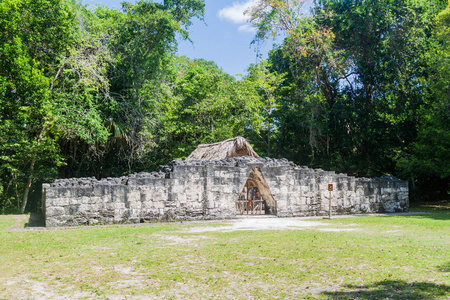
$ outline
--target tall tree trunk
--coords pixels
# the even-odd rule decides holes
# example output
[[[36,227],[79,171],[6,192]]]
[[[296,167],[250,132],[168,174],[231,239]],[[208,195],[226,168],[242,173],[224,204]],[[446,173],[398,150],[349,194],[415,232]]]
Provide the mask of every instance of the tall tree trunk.
[[[272,109],[271,105],[270,94],[266,92],[266,94],[268,98],[268,107],[269,111],[268,112],[269,116],[268,121],[268,130],[267,147],[267,156],[270,157],[270,151],[271,147],[270,143],[271,135],[271,119]]]
[[[24,192],[21,210],[21,213],[24,213],[27,204],[29,192],[33,179],[33,173],[36,160],[34,157],[31,162],[30,169],[30,173],[25,187]]]
[[[270,151],[271,147],[270,143],[271,135],[271,126],[269,121],[268,128],[268,133],[267,148],[267,156],[270,157]]]
[[[33,180],[34,171],[36,160],[37,153],[35,152],[31,162],[29,175],[28,178],[24,191],[23,200],[22,202],[21,213],[24,213],[28,200],[29,191]],[[45,125],[41,130],[41,131],[38,137],[37,141],[39,144],[42,140],[46,129]]]
[[[20,208],[20,198],[18,186],[17,181],[15,183],[15,190],[16,196],[17,208]]]

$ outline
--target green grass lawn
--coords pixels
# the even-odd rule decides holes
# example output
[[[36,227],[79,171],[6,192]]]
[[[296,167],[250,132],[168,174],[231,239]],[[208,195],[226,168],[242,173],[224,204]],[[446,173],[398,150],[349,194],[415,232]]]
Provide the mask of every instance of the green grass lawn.
[[[199,232],[189,231],[191,227],[208,226],[221,226],[224,222],[153,224],[37,231],[11,231],[10,227],[16,223],[12,216],[0,216],[0,299],[47,299],[65,297],[71,298],[126,299],[160,298],[167,299],[249,299],[253,298],[294,299],[450,299],[450,209],[444,207],[439,209],[427,208],[427,214],[409,216],[367,217],[320,220],[336,231],[323,231],[323,226],[301,230],[217,231]]]

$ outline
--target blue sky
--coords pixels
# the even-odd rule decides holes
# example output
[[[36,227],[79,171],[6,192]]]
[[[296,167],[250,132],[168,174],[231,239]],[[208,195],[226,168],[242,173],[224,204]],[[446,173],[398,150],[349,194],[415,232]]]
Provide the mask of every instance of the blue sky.
[[[244,74],[249,65],[259,60],[257,54],[260,53],[263,58],[267,58],[267,53],[271,46],[271,41],[257,49],[250,44],[254,37],[254,32],[243,13],[254,0],[205,0],[206,5],[205,10],[205,22],[195,20],[189,31],[192,43],[185,41],[180,41],[178,54],[187,56],[191,58],[202,58],[214,61],[228,73],[232,75],[240,74]],[[83,4],[103,4],[113,7],[119,8],[122,1],[118,0],[109,1],[103,0],[84,0]]]

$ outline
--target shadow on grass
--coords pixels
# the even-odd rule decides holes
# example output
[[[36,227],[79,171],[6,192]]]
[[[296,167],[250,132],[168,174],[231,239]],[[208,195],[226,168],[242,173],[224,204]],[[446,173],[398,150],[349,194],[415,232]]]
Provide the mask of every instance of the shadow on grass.
[[[437,267],[439,271],[444,272],[449,272],[450,274],[450,262],[447,263]]]
[[[415,214],[401,216],[401,217],[420,219],[418,218],[426,219],[441,220],[446,221],[450,221],[450,209],[437,209],[424,208],[420,209],[412,209],[409,211]]]
[[[422,214],[412,215],[404,216],[402,217],[413,219],[429,219],[443,221],[450,221],[450,211],[446,212],[433,212]]]
[[[5,215],[5,216],[8,215],[18,215],[22,214],[20,210],[21,209],[11,209],[13,210],[9,209],[8,210],[2,209],[0,209],[0,216]]]
[[[43,215],[38,213],[31,213],[28,222],[24,224],[24,228],[37,227],[44,227],[45,225],[45,221]]]
[[[394,280],[385,280],[369,285],[360,286],[350,285],[345,286],[345,288],[354,290],[353,291],[323,292],[323,294],[332,299],[407,299],[416,300],[449,299],[446,297],[450,296],[450,286],[441,284],[441,285],[428,282],[417,282],[409,283],[404,281]]]
[[[412,216],[406,216],[409,217],[417,217],[428,218],[438,220],[450,220],[450,201],[440,201],[438,202],[425,202],[420,204],[412,205],[410,208],[410,212],[414,212],[418,213],[423,212],[425,213]]]

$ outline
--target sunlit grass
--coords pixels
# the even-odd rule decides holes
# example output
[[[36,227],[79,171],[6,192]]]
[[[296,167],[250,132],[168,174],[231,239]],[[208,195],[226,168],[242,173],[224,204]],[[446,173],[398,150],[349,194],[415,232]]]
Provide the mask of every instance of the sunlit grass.
[[[11,217],[13,216],[1,215],[0,216],[0,230],[3,230],[12,226],[15,224],[15,220]]]
[[[306,230],[210,232],[189,232],[189,228],[199,226],[222,226],[223,222],[155,224],[144,226],[118,226],[61,230],[12,232],[4,230],[12,225],[10,216],[0,216],[0,271],[0,298],[28,298],[40,291],[30,283],[40,283],[50,292],[46,298],[68,295],[72,297],[104,297],[116,295],[129,297],[143,295],[162,298],[224,298],[261,298],[376,299],[445,299],[449,297],[450,229],[450,210],[436,210],[428,214],[408,216],[368,217],[325,220],[333,228],[354,229],[350,231],[323,232],[321,227]]]

